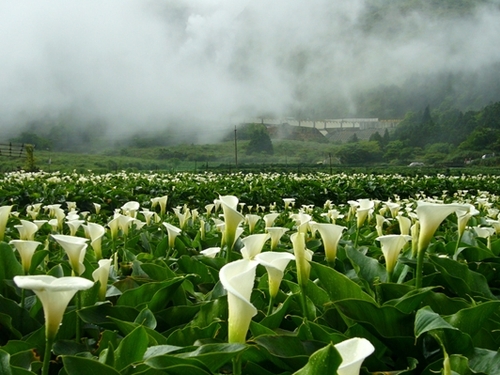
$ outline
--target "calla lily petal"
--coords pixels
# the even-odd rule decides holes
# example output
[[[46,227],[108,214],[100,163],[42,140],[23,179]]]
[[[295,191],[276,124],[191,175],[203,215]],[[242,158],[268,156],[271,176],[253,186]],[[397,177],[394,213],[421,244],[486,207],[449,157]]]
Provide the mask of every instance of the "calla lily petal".
[[[102,259],[98,261],[99,267],[91,274],[95,282],[100,281],[99,298],[102,302],[105,299],[107,287],[107,284],[109,276],[110,268],[112,260],[110,259]]]
[[[460,211],[469,211],[469,206],[464,204],[444,204],[419,201],[417,206],[416,213],[420,223],[419,234],[418,251],[425,251],[431,240],[436,230],[446,217],[455,212]]]
[[[402,249],[406,243],[413,238],[409,235],[388,235],[377,237],[376,240],[380,241],[382,250],[386,263],[386,271],[391,275],[397,262],[398,257]]]
[[[6,227],[7,223],[8,220],[11,212],[12,206],[1,206],[0,209],[0,241],[3,241]]]
[[[266,227],[266,232],[268,232],[270,236],[271,242],[271,246],[270,244],[271,251],[276,249],[282,236],[289,230],[288,228],[280,227]]]
[[[246,237],[241,240],[244,245],[245,246],[241,249],[241,253],[244,259],[248,259],[249,260],[254,259],[255,256],[261,252],[263,247],[265,243],[271,236],[267,233],[263,234],[256,234],[250,235]]]
[[[51,235],[59,244],[65,251],[68,257],[70,265],[76,275],[81,275],[85,270],[85,266],[83,265],[83,261],[86,252],[88,239],[80,237],[65,235]]]
[[[19,225],[15,225],[15,228],[17,228],[19,232],[20,239],[23,240],[34,240],[34,236],[36,232],[37,232],[39,228],[38,225],[30,221],[20,219],[21,224]]]
[[[305,233],[293,233],[290,237],[293,247],[296,262],[297,266],[297,273],[298,281],[299,285],[303,286],[307,285],[307,282],[309,278],[311,266],[309,262],[312,260],[312,251],[306,248],[305,241]]]
[[[36,249],[41,243],[37,241],[25,240],[12,240],[8,243],[13,245],[19,253],[21,258],[22,267],[25,274],[28,274],[30,269],[33,255]]]
[[[223,197],[220,197],[220,203],[223,209],[225,226],[224,227],[224,241],[228,248],[228,254],[230,249],[232,249],[237,238],[236,233],[237,229],[244,218],[242,214],[236,210],[237,202],[237,198],[232,196],[227,196]]]
[[[334,345],[342,358],[342,362],[337,371],[337,375],[359,375],[361,366],[364,359],[373,353],[375,349],[373,345],[367,339],[355,337]]]
[[[200,251],[200,255],[201,254],[209,258],[214,258],[219,252],[220,254],[221,248],[219,247],[211,247]]]
[[[335,262],[338,244],[342,236],[343,231],[348,228],[339,225],[327,223],[314,223],[310,225],[313,230],[317,230],[320,234],[322,239],[325,252],[326,258],[328,262]]]
[[[266,252],[255,255],[255,259],[257,262],[265,267],[268,273],[269,283],[269,292],[272,298],[273,298],[277,295],[281,281],[284,275],[284,271],[290,261],[295,259],[295,256],[293,254],[286,252]]]
[[[252,317],[257,314],[257,309],[250,303],[250,298],[254,283],[256,268],[258,264],[256,261],[241,259],[227,264],[220,269],[219,276],[221,282],[228,294],[228,307],[229,311],[228,326],[229,343],[245,343],[248,330]]]
[[[47,275],[39,275],[37,276],[15,276],[13,280],[18,287],[25,289],[33,290],[42,303],[45,318],[46,328],[46,337],[50,340],[54,339],[62,321],[63,315],[70,301],[77,291],[88,289],[94,285],[92,281],[79,277],[67,277],[57,278]]]

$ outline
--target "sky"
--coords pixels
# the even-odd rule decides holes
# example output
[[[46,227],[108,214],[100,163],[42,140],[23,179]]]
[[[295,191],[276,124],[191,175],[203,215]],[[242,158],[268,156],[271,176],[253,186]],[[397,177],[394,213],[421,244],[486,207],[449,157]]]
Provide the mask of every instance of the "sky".
[[[469,18],[448,17],[440,20],[418,13],[384,15],[391,20],[392,29],[381,24],[369,33],[362,26],[368,10],[367,0],[273,0],[84,0],[0,0],[0,134],[15,131],[31,120],[71,118],[75,127],[96,121],[105,124],[108,135],[119,137],[141,131],[162,129],[166,126],[182,126],[187,130],[194,129],[209,141],[222,135],[221,128],[241,118],[298,116],[324,118],[330,114],[328,108],[340,100],[347,107],[345,113],[356,116],[356,107],[352,98],[361,91],[381,85],[399,84],[412,75],[445,72],[473,72],[500,61],[500,12],[495,7],[481,7]]]

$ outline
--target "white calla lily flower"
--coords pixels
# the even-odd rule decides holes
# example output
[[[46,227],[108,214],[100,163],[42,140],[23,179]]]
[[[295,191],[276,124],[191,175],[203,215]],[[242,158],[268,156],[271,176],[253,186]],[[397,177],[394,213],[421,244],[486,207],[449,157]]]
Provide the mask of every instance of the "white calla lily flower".
[[[231,262],[222,267],[219,273],[220,280],[228,295],[228,308],[229,312],[228,321],[228,339],[229,343],[245,343],[247,334],[252,317],[257,314],[257,310],[250,301],[251,291],[252,293],[255,277],[256,269],[258,262],[252,260],[243,259]]]
[[[280,240],[283,235],[289,230],[288,228],[280,227],[266,227],[265,229],[267,233],[269,233],[271,241],[270,247],[271,251],[275,250],[278,246]]]
[[[242,257],[245,259],[252,260],[257,254],[261,253],[263,247],[265,243],[271,236],[267,233],[262,234],[256,234],[250,235],[246,237],[241,240],[244,246],[241,250]]]
[[[355,337],[334,345],[337,350],[342,357],[342,361],[337,371],[337,375],[359,375],[361,366],[364,359],[373,353],[375,349],[369,340],[362,338]]]
[[[98,262],[98,268],[92,272],[92,276],[95,282],[100,281],[100,286],[98,295],[100,300],[103,301],[105,298],[107,289],[107,285],[112,259],[100,259]]]
[[[130,202],[125,203],[121,208],[123,215],[125,215],[134,218],[136,217],[137,212],[140,208],[140,206],[139,202],[133,201],[128,201]]]
[[[35,233],[37,232],[39,228],[38,225],[30,221],[21,219],[20,221],[21,225],[15,225],[14,227],[18,230],[19,234],[19,239],[22,240],[28,240],[33,241]]]
[[[9,244],[13,245],[20,255],[22,267],[25,275],[29,274],[29,271],[31,266],[32,258],[36,249],[41,243],[41,242],[29,240],[10,240]]]
[[[261,218],[259,215],[253,214],[246,214],[245,216],[245,220],[248,226],[250,235],[251,234],[253,234],[256,225],[259,220],[261,220]]]
[[[65,311],[70,301],[77,291],[88,289],[93,286],[93,282],[84,278],[78,277],[67,277],[57,278],[47,275],[39,275],[35,276],[15,276],[13,281],[19,288],[33,290],[42,303],[44,312],[46,328],[45,329],[47,340],[54,340],[60,325]]]
[[[238,237],[236,235],[237,229],[241,223],[244,219],[243,215],[235,209],[237,208],[238,198],[231,196],[224,196],[219,199],[223,210],[224,222],[224,243],[227,247],[228,260],[229,259],[229,255]]]
[[[56,235],[52,234],[51,236],[55,239],[64,250],[68,257],[70,265],[74,273],[78,276],[82,274],[85,270],[85,266],[83,264],[87,247],[87,243],[88,239],[80,237],[65,235]]]
[[[396,216],[396,217],[398,221],[400,230],[400,234],[405,235],[410,235],[410,231],[411,225],[412,224],[411,219],[405,216],[399,215]]]
[[[417,204],[416,212],[419,222],[419,232],[417,258],[417,265],[415,277],[415,284],[417,288],[422,287],[422,278],[424,255],[426,250],[429,245],[434,234],[442,222],[451,214],[458,211],[469,211],[470,207],[464,204],[452,204],[436,203],[424,201],[418,201]]]
[[[290,236],[291,243],[292,242],[295,259],[297,266],[297,273],[298,281],[299,285],[303,286],[307,285],[307,282],[309,278],[311,266],[309,262],[313,259],[312,258],[313,252],[306,248],[305,241],[305,233],[295,233]]]
[[[167,230],[169,251],[175,248],[175,241],[176,237],[183,231],[181,229],[169,223],[165,222],[162,223]]]
[[[338,244],[342,236],[343,231],[348,228],[336,224],[324,223],[311,223],[311,229],[319,232],[322,239],[324,249],[326,258],[329,263],[334,263],[336,258]]]
[[[219,247],[211,247],[200,251],[200,253],[208,258],[215,258],[215,257],[219,252],[220,254],[221,248]]]
[[[381,244],[381,248],[384,255],[386,265],[386,269],[390,279],[397,262],[398,257],[405,244],[413,238],[409,235],[391,234],[382,236],[376,238]]]
[[[269,285],[269,291],[271,298],[275,298],[278,292],[280,284],[284,275],[284,271],[290,261],[295,259],[295,256],[293,254],[286,252],[262,252],[264,253],[257,254],[254,258],[257,262],[265,267],[268,273]]]
[[[279,216],[281,214],[277,213],[271,213],[264,215],[264,217],[263,218],[265,223],[265,227],[271,227],[275,224],[274,223]]]
[[[87,231],[90,238],[91,243],[90,244],[94,251],[96,259],[99,260],[102,258],[102,239],[105,233],[105,229],[102,225],[95,223],[89,222],[87,225]]]
[[[0,241],[3,241],[7,224],[9,217],[11,212],[12,206],[1,206],[0,209]]]

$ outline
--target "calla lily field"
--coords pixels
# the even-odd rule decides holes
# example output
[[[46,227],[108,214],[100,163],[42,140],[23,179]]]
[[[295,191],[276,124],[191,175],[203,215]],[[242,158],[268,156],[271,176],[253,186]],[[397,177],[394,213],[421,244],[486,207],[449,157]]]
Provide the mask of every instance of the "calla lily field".
[[[138,173],[122,172],[109,174],[44,172],[28,173],[21,171],[0,175],[0,373],[7,375],[76,375],[247,374],[251,375],[374,374],[500,374],[500,177],[493,175],[414,175],[293,173]]]

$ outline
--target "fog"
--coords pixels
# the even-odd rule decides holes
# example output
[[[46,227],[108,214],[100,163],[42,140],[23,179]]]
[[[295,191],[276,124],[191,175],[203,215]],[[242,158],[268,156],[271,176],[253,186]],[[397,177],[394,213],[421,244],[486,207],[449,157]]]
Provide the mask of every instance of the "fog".
[[[90,0],[80,1],[58,0],[2,0],[0,4],[0,133],[8,136],[32,121],[55,122],[70,118],[71,126],[84,126],[90,123],[102,124],[103,136],[120,138],[134,133],[175,127],[183,132],[196,130],[198,142],[212,141],[222,136],[226,128],[238,119],[260,116],[286,116],[326,118],[357,115],[355,95],[381,85],[401,85],[411,77],[447,72],[458,73],[476,73],[500,63],[500,14],[498,0],[477,8],[466,17],[450,14],[439,17],[423,12],[387,12],[378,23],[373,5],[381,1],[346,0],[342,1],[321,0],[301,1],[296,0],[254,1],[230,0]]]

